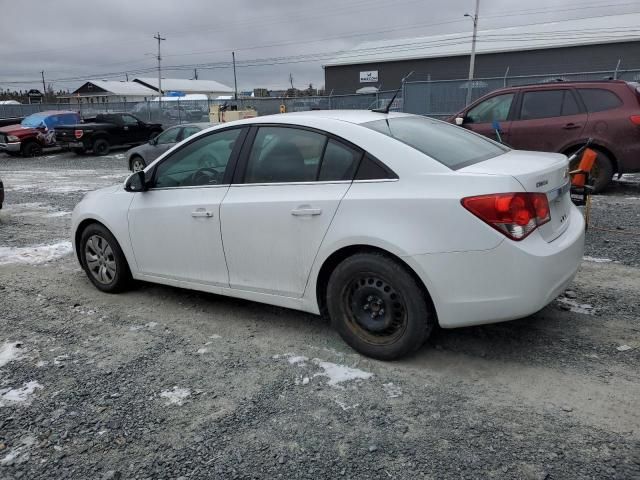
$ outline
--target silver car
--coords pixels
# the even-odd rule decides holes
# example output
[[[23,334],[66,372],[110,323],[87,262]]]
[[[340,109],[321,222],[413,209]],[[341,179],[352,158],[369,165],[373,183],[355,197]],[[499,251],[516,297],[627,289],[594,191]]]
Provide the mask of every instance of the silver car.
[[[143,169],[155,159],[181,141],[205,129],[215,125],[215,123],[195,123],[183,124],[168,128],[145,144],[133,148],[126,152],[129,169],[135,172]]]

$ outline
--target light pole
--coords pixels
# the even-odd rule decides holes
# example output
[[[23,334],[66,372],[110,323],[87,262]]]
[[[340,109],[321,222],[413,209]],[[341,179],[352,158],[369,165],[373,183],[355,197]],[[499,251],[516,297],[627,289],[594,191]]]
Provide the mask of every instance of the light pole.
[[[471,103],[472,93],[472,85],[474,76],[476,44],[477,36],[478,17],[479,13],[479,6],[480,0],[476,0],[475,11],[473,16],[468,13],[464,14],[465,17],[470,17],[473,22],[473,26],[472,47],[471,51],[469,72],[468,81],[466,101],[466,105],[469,105]]]
[[[159,111],[162,111],[162,98],[161,75],[161,41],[167,40],[166,38],[162,38],[159,32],[153,38],[157,40],[158,44],[157,60],[158,62],[158,82],[159,104]]]

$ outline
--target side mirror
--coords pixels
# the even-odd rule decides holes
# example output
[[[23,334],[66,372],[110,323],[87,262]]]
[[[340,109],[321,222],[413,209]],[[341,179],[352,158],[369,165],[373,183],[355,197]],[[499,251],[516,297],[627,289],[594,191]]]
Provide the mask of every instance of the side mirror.
[[[460,116],[455,118],[455,124],[459,126],[461,126],[463,125],[465,121],[465,117],[462,117]]]
[[[144,171],[139,171],[134,173],[126,180],[125,185],[125,190],[128,192],[143,192],[148,190]]]

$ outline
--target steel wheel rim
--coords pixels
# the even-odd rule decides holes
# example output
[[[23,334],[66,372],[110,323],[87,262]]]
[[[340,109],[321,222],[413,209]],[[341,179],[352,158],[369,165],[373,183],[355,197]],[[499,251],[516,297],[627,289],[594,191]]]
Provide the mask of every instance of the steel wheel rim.
[[[110,285],[114,280],[117,273],[117,266],[112,248],[107,241],[100,235],[95,234],[90,236],[85,245],[85,260],[87,268],[90,273],[95,280],[104,285]]]
[[[407,309],[405,299],[395,288],[392,284],[379,274],[371,273],[362,273],[353,278],[343,290],[342,301],[348,328],[362,340],[368,343],[380,346],[393,344],[401,338],[406,330],[408,321]]]
[[[132,166],[133,172],[144,170],[144,164],[141,160],[137,159],[133,161],[133,165]]]

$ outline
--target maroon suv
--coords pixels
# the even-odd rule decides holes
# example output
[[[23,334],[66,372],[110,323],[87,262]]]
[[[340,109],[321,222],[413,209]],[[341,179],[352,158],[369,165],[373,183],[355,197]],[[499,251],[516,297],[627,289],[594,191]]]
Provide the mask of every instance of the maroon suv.
[[[609,81],[559,82],[513,87],[497,90],[481,98],[454,116],[450,117],[449,121],[496,140],[499,134],[503,142],[517,149],[569,153],[576,150],[589,139],[593,139],[593,148],[599,153],[593,170],[595,191],[601,191],[609,184],[613,175],[640,171],[640,84],[614,80]]]

